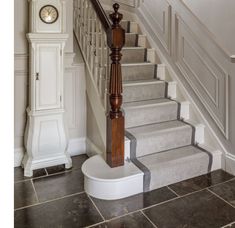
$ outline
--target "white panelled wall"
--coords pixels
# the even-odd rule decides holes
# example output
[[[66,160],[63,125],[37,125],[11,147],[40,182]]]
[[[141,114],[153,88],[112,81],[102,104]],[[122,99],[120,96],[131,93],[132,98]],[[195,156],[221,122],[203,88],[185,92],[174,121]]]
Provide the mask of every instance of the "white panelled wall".
[[[235,34],[233,13],[235,6],[234,1],[230,0],[221,8],[221,0],[208,1],[178,0],[142,0],[140,6],[136,11],[137,15],[137,19],[142,29],[148,36],[151,46],[155,48],[159,55],[161,62],[165,63],[170,74],[178,83],[180,90],[191,103],[192,110],[196,111],[194,117],[191,111],[190,118],[198,120],[206,126],[205,133],[205,141],[209,141],[210,136],[214,138],[218,148],[224,153],[223,168],[232,173],[235,173],[235,89],[235,66],[233,58],[235,52],[234,45],[234,38]],[[223,31],[227,34],[220,34],[224,25]]]
[[[76,58],[74,53],[73,40],[73,0],[67,0],[67,33],[69,33],[69,38],[66,44],[65,51],[65,68],[64,81],[66,120],[68,129],[69,141],[69,145],[68,150],[71,155],[81,154],[86,152],[86,99],[85,90],[86,86],[85,79],[84,64],[81,60],[81,58]],[[14,152],[15,153],[14,166],[20,166],[24,151],[24,142],[23,144],[26,119],[26,109],[28,102],[28,43],[26,38],[26,34],[28,31],[28,0],[14,0],[15,8],[15,32],[14,67],[14,83],[15,81],[14,90],[14,135],[15,139]]]

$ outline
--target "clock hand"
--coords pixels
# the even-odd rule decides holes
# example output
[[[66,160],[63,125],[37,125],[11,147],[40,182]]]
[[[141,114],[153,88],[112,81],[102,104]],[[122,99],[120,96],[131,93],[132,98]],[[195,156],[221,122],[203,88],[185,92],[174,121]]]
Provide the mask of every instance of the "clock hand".
[[[52,10],[49,11],[48,9],[48,17],[50,15]]]

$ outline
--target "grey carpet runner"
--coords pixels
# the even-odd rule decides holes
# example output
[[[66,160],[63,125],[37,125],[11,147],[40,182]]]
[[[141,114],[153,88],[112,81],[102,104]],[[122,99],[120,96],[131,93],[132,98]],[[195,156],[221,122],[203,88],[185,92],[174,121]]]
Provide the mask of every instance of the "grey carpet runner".
[[[122,51],[123,56],[121,61],[122,65],[123,87],[123,95],[124,103],[126,136],[131,140],[131,151],[130,158],[132,162],[144,172],[144,191],[148,191],[180,181],[210,172],[212,163],[212,157],[210,153],[194,145],[195,140],[194,136],[195,128],[179,119],[180,105],[175,101],[167,98],[167,94],[168,84],[164,81],[158,80],[157,73],[157,65],[153,63],[147,62],[147,49],[143,47],[138,47],[138,34],[130,33],[130,22],[123,20],[122,25],[126,32],[126,44]]]

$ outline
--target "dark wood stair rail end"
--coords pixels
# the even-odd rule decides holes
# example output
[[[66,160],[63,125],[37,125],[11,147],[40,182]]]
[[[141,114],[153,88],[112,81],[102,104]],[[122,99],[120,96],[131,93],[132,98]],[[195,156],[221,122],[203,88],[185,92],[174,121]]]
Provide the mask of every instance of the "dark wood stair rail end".
[[[116,167],[124,165],[124,147],[125,125],[125,121],[124,114],[121,109],[122,103],[122,94],[123,90],[122,85],[122,74],[120,61],[122,56],[121,51],[125,43],[125,31],[120,25],[123,15],[118,12],[119,8],[119,4],[115,3],[113,6],[114,12],[111,14],[109,16],[112,22],[112,26],[98,0],[91,0],[92,3],[96,11],[107,34],[107,39],[108,45],[111,51],[110,57],[111,59],[110,77],[109,88],[109,94],[110,110],[107,116],[106,154],[106,160],[107,164],[111,167]]]

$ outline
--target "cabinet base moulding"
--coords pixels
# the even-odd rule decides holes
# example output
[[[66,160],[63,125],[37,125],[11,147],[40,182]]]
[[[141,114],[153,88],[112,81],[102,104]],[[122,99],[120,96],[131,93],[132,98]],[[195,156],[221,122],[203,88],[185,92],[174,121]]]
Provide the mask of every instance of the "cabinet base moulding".
[[[75,139],[70,139],[68,145],[68,150],[67,150],[69,155],[72,156],[76,156],[84,154],[86,154],[86,138],[73,138]],[[25,152],[25,149],[22,147],[18,148],[15,148],[14,153],[14,167],[18,167],[21,166]]]
[[[31,177],[33,174],[33,170],[39,169],[42,168],[54,166],[62,164],[65,164],[65,168],[69,170],[72,166],[72,164],[70,156],[65,155],[61,156],[62,155],[55,156],[52,158],[48,158],[37,159],[35,160],[27,156],[29,155],[25,154],[25,155],[22,162],[22,166],[24,169],[24,176],[29,177]]]

